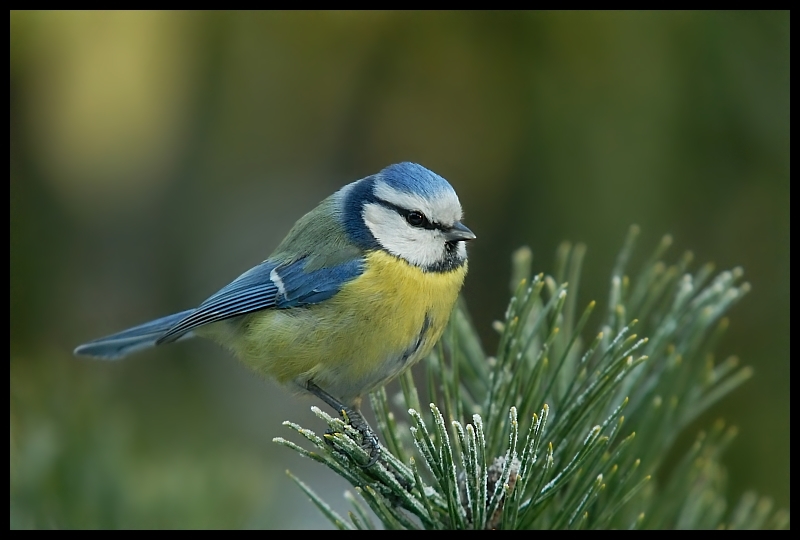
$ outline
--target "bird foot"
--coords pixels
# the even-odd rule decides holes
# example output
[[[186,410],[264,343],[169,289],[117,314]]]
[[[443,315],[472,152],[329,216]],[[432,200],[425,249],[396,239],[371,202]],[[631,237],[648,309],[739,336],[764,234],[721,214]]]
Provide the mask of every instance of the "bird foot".
[[[361,414],[356,410],[345,407],[340,412],[345,422],[347,423],[362,436],[361,447],[368,453],[369,457],[367,464],[361,466],[364,468],[369,468],[377,462],[381,453],[380,443],[378,438]]]
[[[341,415],[344,422],[349,425],[360,434],[362,439],[360,445],[369,455],[369,460],[365,465],[359,464],[362,468],[368,468],[374,465],[378,461],[381,451],[379,439],[361,414],[356,408],[345,405],[309,380],[306,384],[307,390],[321,399],[336,410]],[[335,432],[330,429],[325,432],[330,435]]]

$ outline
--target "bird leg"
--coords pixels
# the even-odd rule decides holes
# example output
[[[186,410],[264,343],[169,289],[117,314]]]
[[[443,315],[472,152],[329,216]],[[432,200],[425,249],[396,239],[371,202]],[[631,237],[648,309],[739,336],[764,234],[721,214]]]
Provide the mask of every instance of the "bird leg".
[[[344,421],[362,435],[362,446],[369,454],[369,460],[367,464],[362,467],[369,468],[377,462],[381,452],[379,440],[358,409],[354,407],[347,406],[320,388],[315,383],[308,381],[306,385],[307,390],[336,410],[342,417]]]

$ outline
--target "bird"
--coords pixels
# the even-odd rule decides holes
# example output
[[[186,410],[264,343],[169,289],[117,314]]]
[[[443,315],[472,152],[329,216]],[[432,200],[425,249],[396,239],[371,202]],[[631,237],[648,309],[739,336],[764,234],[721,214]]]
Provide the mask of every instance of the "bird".
[[[245,366],[297,393],[314,395],[337,411],[361,436],[361,445],[370,456],[365,468],[375,463],[381,453],[379,440],[361,413],[362,397],[385,384],[428,355],[443,333],[468,271],[466,244],[477,236],[462,223],[463,210],[456,192],[447,180],[419,164],[402,161],[344,186],[299,219],[267,260],[251,268],[197,306],[82,344],[73,351],[75,355],[114,360],[144,349],[196,337],[207,338],[230,350]]]

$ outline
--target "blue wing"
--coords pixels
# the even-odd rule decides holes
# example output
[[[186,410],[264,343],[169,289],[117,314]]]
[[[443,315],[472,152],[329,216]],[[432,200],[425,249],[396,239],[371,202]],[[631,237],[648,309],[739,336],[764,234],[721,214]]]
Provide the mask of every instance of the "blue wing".
[[[281,264],[268,260],[246,272],[202,303],[199,307],[182,319],[157,340],[157,344],[168,343],[176,340],[186,333],[197,327],[264,309],[301,307],[321,302],[330,298],[339,291],[344,284],[363,273],[363,259],[359,258],[335,266],[308,271],[305,270],[306,260],[302,259],[286,264]]]

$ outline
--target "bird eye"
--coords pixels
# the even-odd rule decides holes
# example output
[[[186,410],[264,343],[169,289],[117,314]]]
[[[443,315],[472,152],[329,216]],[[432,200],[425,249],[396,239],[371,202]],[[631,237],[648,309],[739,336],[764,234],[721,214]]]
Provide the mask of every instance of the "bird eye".
[[[425,223],[426,219],[422,213],[418,211],[412,211],[407,214],[406,218],[409,224],[415,227],[420,227]]]

